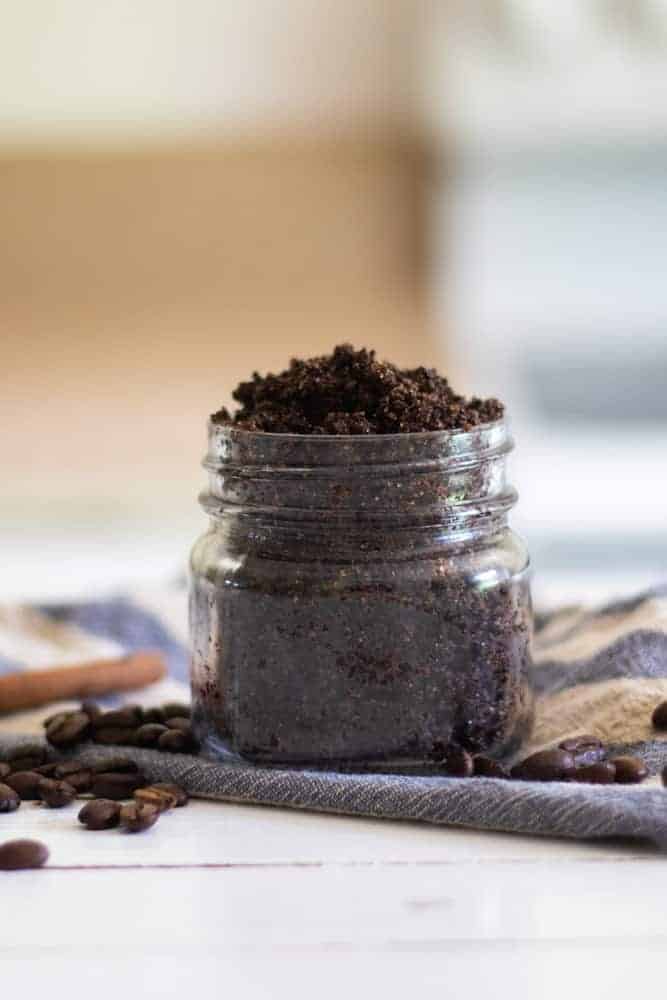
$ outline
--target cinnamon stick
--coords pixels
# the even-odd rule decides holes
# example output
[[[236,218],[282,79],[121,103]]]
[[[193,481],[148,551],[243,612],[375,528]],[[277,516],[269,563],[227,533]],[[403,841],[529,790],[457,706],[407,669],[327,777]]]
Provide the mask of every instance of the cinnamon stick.
[[[163,678],[166,672],[164,657],[158,651],[145,650],[114,659],[96,660],[70,666],[59,666],[49,669],[29,670],[0,677],[0,715],[24,709],[32,708],[62,700],[85,698],[144,687]]]

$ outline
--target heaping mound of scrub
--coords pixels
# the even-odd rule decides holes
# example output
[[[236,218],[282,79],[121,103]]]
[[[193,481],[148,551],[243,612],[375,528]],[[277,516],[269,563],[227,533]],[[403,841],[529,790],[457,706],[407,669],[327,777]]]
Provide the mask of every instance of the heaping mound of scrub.
[[[306,360],[294,359],[283,373],[261,376],[256,372],[250,381],[240,383],[232,395],[240,407],[232,416],[225,407],[213,415],[212,421],[251,431],[279,433],[351,435],[409,433],[439,430],[467,430],[500,419],[504,411],[503,404],[496,399],[464,398],[453,391],[445,378],[432,369],[422,367],[403,370],[390,363],[377,361],[375,351],[363,349],[356,351],[350,344],[336,346],[332,354]]]

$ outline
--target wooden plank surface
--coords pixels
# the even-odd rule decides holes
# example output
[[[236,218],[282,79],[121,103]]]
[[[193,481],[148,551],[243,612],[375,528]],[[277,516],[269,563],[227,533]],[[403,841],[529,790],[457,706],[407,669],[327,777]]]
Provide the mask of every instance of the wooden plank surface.
[[[640,847],[579,844],[334,817],[211,803],[197,803],[167,816],[149,833],[135,837],[115,831],[91,833],[76,827],[76,808],[53,811],[25,804],[16,815],[2,817],[1,834],[40,836],[52,846],[51,867],[41,871],[0,875],[0,964],[3,988],[30,988],[28,995],[115,997],[131,983],[138,996],[182,996],[185,989],[231,993],[241,997],[336,997],[343,990],[355,996],[405,997],[407,990],[438,990],[442,996],[547,997],[564,995],[613,998],[659,972],[667,942],[664,908],[667,880],[665,857]]]

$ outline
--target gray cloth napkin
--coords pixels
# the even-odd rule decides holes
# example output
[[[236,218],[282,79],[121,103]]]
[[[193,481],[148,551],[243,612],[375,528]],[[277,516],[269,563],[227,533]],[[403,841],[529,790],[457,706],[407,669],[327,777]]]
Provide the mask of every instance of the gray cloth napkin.
[[[198,757],[166,754],[124,747],[122,753],[136,760],[150,779],[176,781],[193,795],[226,801],[263,804],[359,816],[399,819],[454,826],[586,839],[614,837],[644,838],[663,848],[667,846],[667,792],[656,779],[639,787],[546,783],[381,774],[348,774],[319,771],[271,769],[249,765],[234,757],[214,762]],[[529,744],[522,749],[521,756],[570,736],[585,732],[598,736],[610,747],[610,754],[633,753],[642,756],[655,776],[667,763],[667,737],[653,731],[650,720],[654,705],[667,698],[667,586],[593,611],[569,609],[539,621],[535,641],[535,682],[538,696],[536,725]],[[35,735],[0,732],[0,759],[17,747],[35,742]],[[118,749],[88,745],[76,755],[95,761],[118,756]],[[135,610],[134,645],[143,642]],[[60,608],[60,621],[71,619]],[[170,649],[174,655],[174,639],[169,635]]]

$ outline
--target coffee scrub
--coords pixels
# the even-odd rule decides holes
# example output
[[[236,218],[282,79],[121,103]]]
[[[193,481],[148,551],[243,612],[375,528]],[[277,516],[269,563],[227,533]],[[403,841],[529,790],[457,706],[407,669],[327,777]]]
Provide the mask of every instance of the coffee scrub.
[[[255,376],[233,393],[240,407],[234,415],[223,409],[211,416],[206,467],[210,484],[200,499],[211,524],[192,550],[191,603],[193,727],[205,750],[214,756],[233,752],[261,764],[435,772],[458,750],[500,758],[517,748],[531,726],[531,611],[526,548],[508,528],[507,516],[517,496],[505,478],[506,457],[512,446],[500,401],[462,398],[433,369],[402,370],[377,360],[374,353],[342,345],[329,356],[294,362],[281,375]]]

